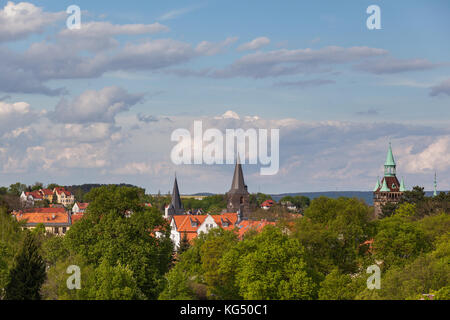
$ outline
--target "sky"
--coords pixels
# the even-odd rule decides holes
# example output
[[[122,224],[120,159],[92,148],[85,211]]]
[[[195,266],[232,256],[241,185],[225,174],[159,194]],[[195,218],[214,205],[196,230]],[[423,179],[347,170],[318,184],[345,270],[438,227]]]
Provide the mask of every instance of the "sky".
[[[450,5],[448,1],[247,1],[70,1],[0,2],[0,185],[6,186],[18,181],[28,184],[37,182],[69,185],[87,183],[131,183],[146,188],[148,193],[167,192],[171,189],[176,172],[182,194],[202,192],[223,193],[229,190],[234,167],[230,165],[174,165],[170,152],[176,144],[170,137],[176,129],[185,128],[192,132],[194,121],[202,121],[204,129],[280,129],[278,174],[266,176],[260,174],[260,165],[244,164],[244,172],[249,191],[270,193],[328,191],[370,191],[382,174],[388,143],[392,143],[398,175],[404,178],[407,187],[418,185],[432,191],[435,171],[439,190],[450,190]],[[370,15],[366,11],[370,5],[379,5],[381,29],[369,30],[365,24]],[[66,25],[70,4],[81,8],[81,28],[70,30]]]

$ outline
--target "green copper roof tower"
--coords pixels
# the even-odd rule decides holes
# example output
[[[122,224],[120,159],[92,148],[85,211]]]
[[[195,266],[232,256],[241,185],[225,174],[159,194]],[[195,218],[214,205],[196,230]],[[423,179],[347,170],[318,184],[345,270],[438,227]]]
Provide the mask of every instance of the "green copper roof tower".
[[[392,150],[391,143],[389,143],[389,147],[387,155],[385,164],[384,165],[384,176],[387,177],[392,177],[396,175],[396,164],[394,159]]]
[[[375,187],[373,191],[375,192],[381,187],[380,183],[379,178],[377,178],[377,182]]]
[[[386,180],[387,179],[383,179],[383,184],[381,190],[380,188],[380,192],[390,192],[390,190],[387,185]]]

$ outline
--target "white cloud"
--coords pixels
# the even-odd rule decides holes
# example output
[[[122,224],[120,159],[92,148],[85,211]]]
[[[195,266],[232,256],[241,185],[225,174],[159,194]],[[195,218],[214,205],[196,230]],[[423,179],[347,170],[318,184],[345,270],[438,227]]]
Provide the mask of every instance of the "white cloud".
[[[210,56],[215,55],[219,53],[222,53],[225,49],[227,47],[236,42],[239,39],[236,37],[229,37],[224,40],[224,41],[216,43],[206,41],[202,41],[202,42],[198,44],[195,50],[199,53],[203,55]]]
[[[7,103],[0,101],[0,135],[5,132],[11,130],[16,129],[29,124],[38,118],[40,115],[39,113],[31,109],[29,104],[25,102]]]
[[[216,128],[223,132],[232,128],[280,129],[280,172],[272,177],[260,177],[259,166],[244,164],[245,178],[251,192],[257,192],[259,184],[261,192],[284,192],[330,190],[371,190],[378,175],[382,175],[389,137],[391,136],[399,175],[404,177],[408,186],[428,184],[432,179],[430,171],[435,169],[444,177],[450,175],[450,130],[423,126],[404,125],[397,123],[348,122],[338,121],[308,122],[291,119],[270,119],[242,114],[229,110],[222,116],[200,117],[172,116],[170,121],[156,121],[147,126],[134,115],[117,113],[115,123],[98,122],[86,123],[54,123],[46,117],[53,112],[47,113],[20,128],[12,128],[4,134],[0,144],[0,178],[4,185],[18,177],[6,178],[8,174],[20,172],[21,180],[28,183],[38,180],[46,182],[56,181],[69,184],[91,182],[127,182],[137,184],[147,188],[150,193],[170,189],[174,172],[180,176],[183,192],[226,192],[231,181],[233,166],[182,165],[177,167],[170,161],[170,151],[177,143],[170,141],[171,132],[179,127],[193,131],[193,120],[203,120],[203,129]],[[450,187],[450,181],[441,178],[440,184],[442,188]],[[23,106],[17,110],[33,109]],[[167,117],[159,114],[160,119]]]
[[[85,123],[100,122],[113,123],[117,114],[121,112],[127,111],[134,105],[142,101],[144,95],[140,94],[131,94],[121,88],[113,86],[104,88],[98,91],[92,90],[86,91],[76,98],[71,103],[63,99],[58,103],[52,116],[56,120],[65,123]]]
[[[57,36],[59,42],[71,48],[81,50],[91,50],[96,51],[105,50],[119,46],[119,42],[113,37],[120,35],[133,35],[152,34],[170,31],[168,27],[157,22],[152,24],[132,24],[120,25],[112,24],[109,22],[88,22],[82,24],[80,29],[68,30],[70,29],[63,29]]]
[[[46,27],[66,17],[66,13],[64,12],[53,13],[45,12],[41,8],[37,7],[31,3],[25,2],[15,3],[9,0],[2,10],[0,10],[0,42],[16,40],[26,37],[34,33],[42,33]]]
[[[239,51],[255,50],[267,45],[270,44],[270,39],[266,37],[259,37],[247,43],[241,45],[236,49]]]
[[[407,172],[414,173],[424,173],[436,170],[441,171],[446,171],[450,169],[450,136],[447,135],[436,138],[433,142],[424,148],[421,152],[413,153],[413,147],[411,146],[406,150],[406,154],[401,157],[401,163],[404,165]]]
[[[296,50],[283,49],[266,52],[258,52],[246,55],[236,61],[231,65],[224,69],[213,72],[210,76],[217,77],[234,77],[239,76],[256,78],[275,77],[285,75],[330,71],[329,66],[354,62],[364,58],[376,57],[385,55],[389,52],[383,49],[364,47],[354,47],[346,48],[335,46],[330,46],[321,49],[315,50],[309,48],[305,49],[294,49]]]
[[[385,58],[373,61],[367,61],[356,66],[355,65],[355,69],[375,74],[390,74],[406,72],[415,71],[420,71],[432,69],[437,67],[438,65],[431,62],[425,59],[404,59],[404,60],[392,58]]]
[[[430,89],[431,89],[430,95],[433,96],[437,96],[442,94],[442,95],[446,94],[446,95],[450,96],[450,79],[447,79],[436,85],[431,87]]]

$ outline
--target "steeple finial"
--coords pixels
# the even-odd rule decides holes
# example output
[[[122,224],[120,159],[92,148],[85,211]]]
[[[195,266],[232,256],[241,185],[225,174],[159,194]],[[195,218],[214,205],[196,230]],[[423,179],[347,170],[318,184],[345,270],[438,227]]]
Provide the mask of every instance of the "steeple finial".
[[[437,195],[437,174],[435,170],[434,185],[434,190],[433,197],[436,197]]]
[[[402,177],[400,186],[399,190],[400,192],[404,192],[406,191],[406,187],[405,186],[403,177]]]

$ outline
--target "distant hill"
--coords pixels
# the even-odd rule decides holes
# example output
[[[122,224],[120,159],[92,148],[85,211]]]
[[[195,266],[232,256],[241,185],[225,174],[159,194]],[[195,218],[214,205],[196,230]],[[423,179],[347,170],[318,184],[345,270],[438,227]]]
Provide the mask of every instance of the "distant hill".
[[[278,202],[278,201],[285,196],[295,196],[300,195],[305,196],[311,199],[314,199],[323,196],[331,198],[337,198],[341,197],[356,198],[363,200],[367,205],[373,205],[373,192],[369,191],[329,191],[327,192],[313,192],[291,193],[275,194],[271,194],[272,199]],[[192,196],[209,196],[214,194],[208,193],[197,193]],[[432,196],[434,192],[426,191],[426,196]]]
[[[311,199],[314,199],[323,196],[331,198],[337,198],[341,197],[356,198],[361,199],[369,205],[373,205],[373,192],[363,191],[330,191],[326,192],[314,192],[292,193],[287,193],[281,194],[271,195],[274,200],[278,201],[285,196],[295,196],[300,195],[305,196]]]
[[[301,195],[309,197],[310,199],[314,199],[323,196],[331,198],[337,198],[342,197],[355,198],[362,199],[365,203],[369,205],[373,205],[373,192],[369,191],[330,191],[328,192],[316,192],[294,193],[288,193],[275,195],[271,195],[274,200],[278,201],[285,196],[294,196]],[[426,191],[426,196],[432,196],[434,192]]]

